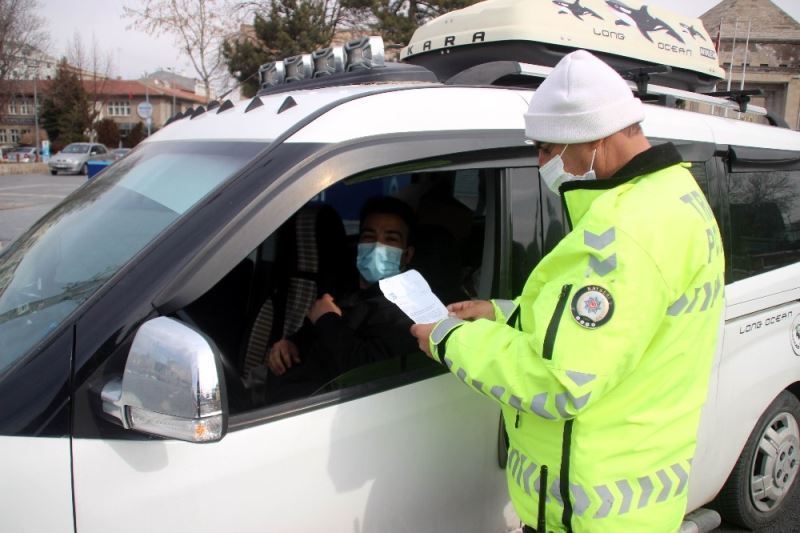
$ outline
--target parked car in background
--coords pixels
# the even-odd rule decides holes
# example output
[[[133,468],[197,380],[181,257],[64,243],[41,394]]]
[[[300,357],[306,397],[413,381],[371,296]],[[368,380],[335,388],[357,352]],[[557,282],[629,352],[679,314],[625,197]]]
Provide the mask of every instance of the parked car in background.
[[[124,157],[131,152],[132,148],[118,148],[110,150],[109,154],[113,160],[118,160]]]
[[[108,149],[105,145],[98,143],[91,143],[81,142],[79,143],[72,143],[50,158],[48,164],[51,175],[56,175],[59,171],[72,173],[87,174],[88,169],[87,162],[92,156],[108,153]]]
[[[38,152],[35,147],[17,147],[5,152],[3,156],[5,161],[13,163],[31,163],[36,161]]]

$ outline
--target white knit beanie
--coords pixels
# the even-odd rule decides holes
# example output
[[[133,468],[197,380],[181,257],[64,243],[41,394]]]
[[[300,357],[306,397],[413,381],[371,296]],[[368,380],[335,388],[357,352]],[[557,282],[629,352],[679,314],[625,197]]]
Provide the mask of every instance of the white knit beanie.
[[[588,142],[604,138],[644,119],[644,108],[640,100],[634,97],[632,91],[618,73],[604,62],[585,50],[578,50],[563,57],[531,97],[529,109],[525,115],[526,137],[537,141],[562,144],[570,144]]]

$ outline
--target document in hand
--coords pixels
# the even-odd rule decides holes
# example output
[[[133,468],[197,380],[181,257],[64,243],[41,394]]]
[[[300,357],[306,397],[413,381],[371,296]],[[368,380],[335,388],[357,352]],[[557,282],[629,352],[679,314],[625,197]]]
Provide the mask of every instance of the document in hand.
[[[417,270],[410,270],[398,275],[378,281],[379,285],[386,298],[397,306],[415,323],[420,324],[436,322],[448,317],[448,312],[445,306],[431,290],[427,282]]]

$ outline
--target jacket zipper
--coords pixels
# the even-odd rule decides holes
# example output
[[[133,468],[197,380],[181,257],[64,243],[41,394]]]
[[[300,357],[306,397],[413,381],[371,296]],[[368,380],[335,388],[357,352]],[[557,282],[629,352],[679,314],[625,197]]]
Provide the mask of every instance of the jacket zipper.
[[[548,325],[543,345],[543,358],[550,360],[552,359],[554,345],[557,332],[566,304],[568,296],[572,286],[571,283],[563,286],[554,312]]]
[[[540,470],[540,478],[538,506],[537,526],[536,528],[537,532],[546,533],[546,519],[545,510],[547,494],[547,487],[548,467],[544,464]]]

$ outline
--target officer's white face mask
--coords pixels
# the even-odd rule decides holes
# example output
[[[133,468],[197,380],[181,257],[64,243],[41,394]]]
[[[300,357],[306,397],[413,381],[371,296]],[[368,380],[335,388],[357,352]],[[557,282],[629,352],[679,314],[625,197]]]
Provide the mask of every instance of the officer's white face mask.
[[[568,181],[591,180],[596,179],[596,175],[593,169],[593,164],[596,153],[596,148],[593,152],[589,171],[582,175],[575,175],[565,171],[562,156],[569,145],[566,145],[560,154],[554,157],[539,169],[540,176],[550,190],[559,195],[559,189],[560,185]]]

